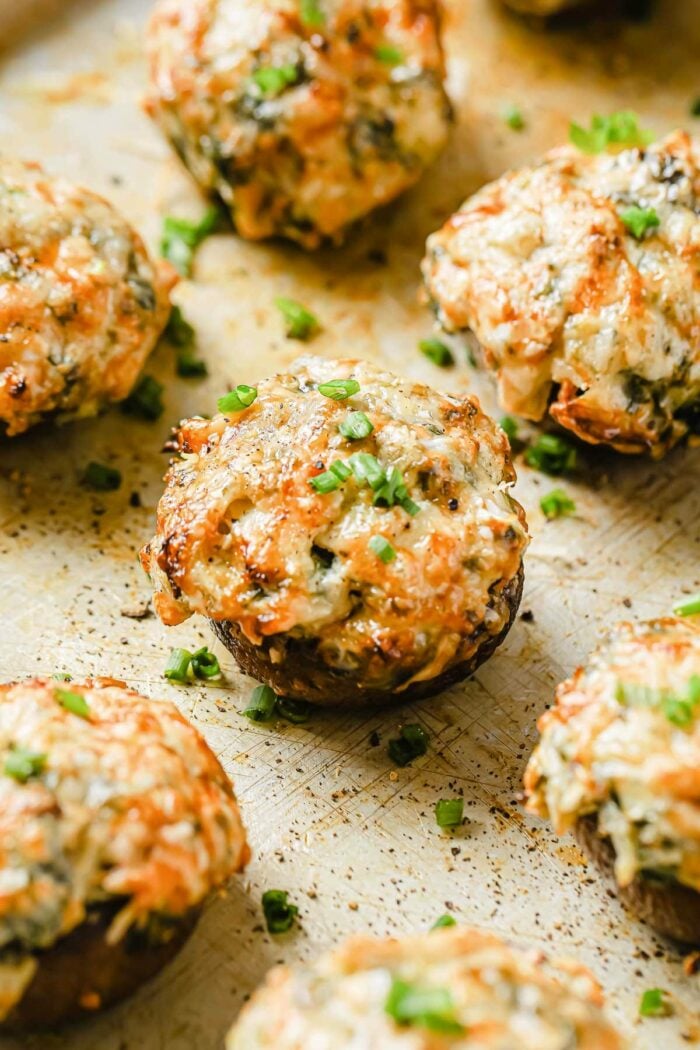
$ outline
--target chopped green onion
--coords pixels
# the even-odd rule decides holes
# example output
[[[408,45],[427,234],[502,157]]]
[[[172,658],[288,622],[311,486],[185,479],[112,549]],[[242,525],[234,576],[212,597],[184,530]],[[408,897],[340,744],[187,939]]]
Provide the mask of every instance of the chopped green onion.
[[[328,470],[342,481],[347,480],[352,474],[352,470],[344,462],[337,460],[332,463]]]
[[[385,1003],[385,1011],[397,1024],[421,1027],[444,1035],[458,1035],[465,1031],[464,1026],[456,1019],[454,1002],[450,989],[435,987],[422,987],[393,976],[391,988]]]
[[[306,701],[299,701],[283,698],[278,698],[276,702],[276,713],[282,718],[294,724],[302,724],[308,722],[311,716],[311,704]]]
[[[567,494],[564,490],[557,488],[542,497],[540,501],[540,506],[543,513],[547,519],[552,520],[557,518],[574,514],[576,510],[576,504]]]
[[[401,727],[399,737],[388,741],[388,755],[398,766],[406,766],[416,758],[423,755],[427,752],[429,738],[424,729],[419,724],[412,724]]]
[[[286,338],[304,341],[308,340],[320,329],[320,324],[315,316],[298,302],[289,298],[279,297],[275,299],[275,305],[281,313],[286,325]]]
[[[218,410],[222,414],[242,412],[253,404],[258,395],[257,388],[243,384],[239,384],[236,388],[218,400],[217,404]]]
[[[326,495],[336,491],[343,485],[343,479],[335,472],[329,470],[321,473],[309,479],[309,484],[316,491],[321,494]]]
[[[386,481],[386,475],[384,469],[375,456],[369,453],[364,453],[360,452],[352,454],[349,458],[348,462],[358,482],[365,482],[375,491],[379,489]]]
[[[511,130],[518,131],[522,131],[525,127],[525,120],[521,110],[515,103],[509,103],[502,109],[502,119]]]
[[[86,468],[83,477],[83,483],[88,487],[96,491],[106,492],[119,490],[122,482],[122,476],[119,470],[97,462],[91,461]]]
[[[162,395],[164,388],[155,378],[149,375],[144,375],[121,405],[121,410],[129,415],[153,422],[160,418],[164,410]]]
[[[169,680],[179,682],[184,682],[187,678],[190,665],[193,657],[192,653],[187,650],[181,648],[177,648],[171,651],[162,675]]]
[[[436,821],[439,827],[444,828],[452,828],[461,824],[463,818],[464,800],[461,798],[449,800],[441,799],[436,803],[435,810]]]
[[[73,691],[56,688],[54,691],[55,700],[66,710],[84,719],[90,718],[90,711],[89,706],[84,696]]]
[[[343,401],[358,393],[360,389],[360,384],[354,379],[334,379],[318,385],[317,389],[319,393],[328,398],[337,401]]]
[[[210,206],[198,222],[169,216],[164,219],[160,249],[162,256],[170,261],[183,276],[187,277],[191,275],[195,250],[209,234],[213,232],[220,218],[220,211],[216,206]]]
[[[669,697],[663,701],[663,712],[668,721],[681,728],[686,728],[693,722],[694,716],[694,705],[689,699],[673,697]]]
[[[678,603],[672,608],[675,615],[682,617],[700,615],[700,593]]]
[[[570,124],[569,135],[570,141],[583,152],[591,154],[601,153],[610,147],[644,147],[653,141],[653,134],[640,129],[636,114],[630,111],[620,111],[607,116],[593,115],[590,128],[586,129],[575,123]]]
[[[524,455],[525,462],[530,466],[545,473],[555,476],[569,472],[575,468],[577,459],[576,449],[570,443],[560,436],[551,434],[541,434],[535,443],[528,448]]]
[[[639,1011],[640,1016],[645,1017],[665,1017],[670,1016],[673,1012],[672,1006],[666,997],[667,993],[661,989],[657,988],[652,988],[644,991],[640,1000]]]
[[[378,61],[388,65],[397,65],[403,61],[403,54],[400,49],[392,45],[384,44],[376,47],[374,54]]]
[[[51,675],[51,679],[58,681],[68,682],[72,680],[71,674],[58,672]]]
[[[279,95],[288,87],[297,83],[301,77],[297,65],[289,62],[280,66],[268,66],[259,68],[253,72],[252,79],[256,86],[265,97],[275,97]]]
[[[320,0],[300,0],[300,15],[302,23],[308,27],[319,28],[323,26],[326,21],[326,17],[320,6]]]
[[[288,892],[280,890],[269,890],[262,893],[262,905],[267,929],[272,934],[279,934],[287,932],[291,929],[298,914],[298,907],[288,902]]]
[[[416,515],[420,512],[420,506],[407,496],[400,501],[401,508],[412,517]]]
[[[221,668],[217,657],[204,646],[192,654],[191,666],[195,677],[201,680],[206,680],[221,677]]]
[[[700,703],[700,675],[692,675],[687,684],[684,694],[678,695],[667,689],[651,687],[640,683],[617,682],[615,697],[619,704],[641,707],[659,707],[669,722],[681,728],[687,728],[694,720],[697,708]]]
[[[660,226],[660,219],[654,208],[641,208],[637,206],[630,206],[619,213],[621,220],[626,228],[637,240],[641,240],[649,230]]]
[[[268,685],[259,685],[253,691],[248,705],[242,713],[246,717],[252,721],[257,722],[265,722],[270,720],[274,713],[276,698],[274,691]]]
[[[380,535],[374,535],[369,542],[369,547],[380,559],[385,564],[392,562],[396,557],[396,552],[390,542]]]
[[[440,367],[448,367],[454,365],[454,357],[449,347],[437,338],[428,338],[419,341],[419,349],[431,362]]]
[[[436,920],[431,927],[431,931],[442,928],[452,927],[457,925],[457,923],[453,916],[448,913],[445,913]]]
[[[365,413],[361,411],[352,411],[344,421],[339,424],[338,429],[342,436],[349,440],[361,440],[367,437],[372,433],[375,428]]]
[[[517,420],[510,416],[503,416],[500,421],[500,426],[507,436],[513,452],[518,452],[523,448],[524,442],[519,436],[519,424]]]
[[[19,747],[12,746],[7,755],[4,766],[4,773],[22,783],[26,783],[31,777],[39,775],[44,769],[48,756],[44,753],[40,753]]]
[[[179,306],[173,306],[166,331],[166,337],[177,348],[176,369],[177,374],[184,378],[204,377],[208,374],[206,363],[195,355],[195,332],[191,325],[186,321]]]

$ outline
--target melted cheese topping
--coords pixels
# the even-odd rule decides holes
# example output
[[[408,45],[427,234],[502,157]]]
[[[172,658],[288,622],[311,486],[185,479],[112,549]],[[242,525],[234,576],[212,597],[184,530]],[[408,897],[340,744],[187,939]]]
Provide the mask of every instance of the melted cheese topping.
[[[297,0],[160,0],[149,29],[152,90],[148,108],[200,184],[219,193],[230,208],[236,228],[244,237],[261,238],[279,233],[314,248],[326,237],[338,238],[343,228],[412,185],[445,145],[451,110],[443,88],[444,66],[439,38],[438,7],[434,0],[319,0],[322,25],[304,25]],[[262,88],[254,78],[272,69],[286,71],[280,84]]]
[[[164,622],[175,625],[196,611],[216,620],[234,620],[254,645],[275,634],[318,639],[318,655],[328,666],[361,673],[366,684],[407,686],[410,681],[431,677],[471,656],[484,641],[501,633],[511,617],[506,589],[519,573],[527,538],[523,510],[504,490],[515,479],[505,437],[483,413],[474,399],[448,396],[360,362],[304,358],[293,373],[260,382],[254,405],[235,416],[185,422],[178,437],[183,459],[173,463],[159,507],[156,538],[142,551],[142,562],[156,587],[155,607]],[[385,469],[397,466],[419,511],[412,517],[400,506],[375,506],[371,489],[351,477],[334,492],[321,495],[309,482],[337,460],[346,461],[357,451],[374,455]],[[374,426],[371,436],[361,441],[346,440],[337,429],[351,411],[364,411]],[[356,377],[361,391],[344,402],[335,401],[317,392],[317,385],[331,379]],[[396,551],[395,559],[385,564],[369,546],[374,536],[383,536]]]
[[[541,955],[515,951],[492,935],[454,928],[398,941],[381,941],[355,937],[305,970],[274,969],[246,1007],[228,1037],[226,1050],[401,1050],[507,1050],[621,1050],[623,1043],[603,1017],[599,988],[587,970],[571,964],[549,965]],[[466,1029],[460,1035],[439,1035],[419,1025],[398,1026],[383,1009],[394,978],[423,988],[447,990],[454,1005],[454,1018]]]
[[[167,321],[173,276],[168,264],[152,264],[138,235],[104,199],[60,179],[48,179],[38,166],[5,160],[0,162],[0,422],[10,437],[20,433],[49,413],[58,413],[60,419],[92,415],[105,403],[121,400],[129,394],[145,361]]]
[[[670,618],[649,623],[620,625],[588,664],[558,688],[556,705],[540,718],[541,738],[530,760],[525,778],[529,810],[551,819],[558,834],[566,832],[582,815],[597,814],[600,833],[609,837],[616,852],[616,877],[621,886],[628,885],[639,871],[652,871],[669,877],[700,891],[700,704],[695,705],[688,725],[678,726],[665,713],[663,697],[686,697],[693,676],[700,676],[700,631],[694,623]],[[635,701],[635,686],[650,689]]]
[[[177,917],[199,904],[247,861],[248,848],[232,788],[217,760],[197,732],[170,703],[147,700],[118,683],[89,682],[82,684],[38,680],[0,687],[0,947],[23,953],[49,947],[83,921],[89,906],[124,899],[107,936],[116,942],[132,924],[144,924],[152,914]],[[41,770],[24,782],[9,775],[5,762],[17,748],[45,756]],[[90,708],[87,719],[70,712],[57,701],[57,688],[82,695]]]
[[[609,443],[622,452],[664,452],[688,432],[700,432],[700,150],[687,134],[679,132],[642,152],[636,149],[590,156],[568,147],[549,153],[539,165],[504,176],[469,199],[439,232],[429,237],[423,275],[441,323],[448,331],[470,330],[479,342],[487,365],[497,373],[500,400],[506,409],[538,421],[548,411],[562,425],[588,441]],[[619,214],[631,206],[654,210],[660,222],[638,241],[626,228]]]

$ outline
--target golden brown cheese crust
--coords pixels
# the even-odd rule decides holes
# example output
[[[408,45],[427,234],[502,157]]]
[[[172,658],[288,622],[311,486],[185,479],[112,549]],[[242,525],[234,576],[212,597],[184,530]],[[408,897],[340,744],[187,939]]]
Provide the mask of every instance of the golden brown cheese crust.
[[[433,677],[468,658],[509,623],[508,586],[519,577],[527,536],[523,510],[504,490],[515,479],[504,434],[482,413],[474,398],[448,396],[365,363],[304,358],[292,373],[259,382],[257,401],[236,416],[186,421],[178,434],[183,458],[173,463],[158,510],[156,537],[142,552],[142,563],[154,582],[156,610],[166,624],[177,624],[196,611],[216,621],[234,621],[253,645],[287,636],[316,641],[316,657],[334,670],[361,677],[365,685],[391,690]],[[372,489],[350,477],[333,493],[317,493],[309,482],[337,460],[347,462],[354,453],[369,453],[386,469],[397,467],[418,510],[412,517],[401,505],[375,506]],[[352,411],[364,411],[375,428],[365,440],[349,441],[337,429]],[[335,401],[317,392],[318,383],[352,376],[361,390],[346,401]],[[395,549],[396,557],[386,564],[369,545],[379,535]]]
[[[608,443],[620,451],[662,454],[687,434],[700,432],[700,149],[686,133],[678,132],[651,147],[589,156],[569,146],[551,152],[538,165],[509,174],[480,190],[429,241],[423,270],[428,292],[441,324],[448,330],[473,332],[488,367],[496,373],[503,408],[538,421],[548,412],[556,421],[586,441]],[[660,223],[638,239],[624,226],[620,213],[631,206],[654,210]]]
[[[560,835],[570,829],[583,817],[596,815],[599,834],[609,838],[615,851],[615,876],[623,888],[641,874],[659,875],[700,892],[700,627],[691,621],[670,618],[644,623],[619,625],[582,670],[558,687],[556,704],[539,719],[540,738],[524,776],[530,811],[549,818]]]
[[[89,909],[113,902],[117,905],[107,936],[108,943],[119,941],[130,928],[145,926],[153,915],[174,919],[185,916],[246,863],[248,848],[232,786],[204,740],[170,703],[149,700],[111,680],[68,683],[40,679],[0,687],[0,948],[23,953],[47,949],[82,923]],[[26,781],[9,774],[13,758],[25,751],[44,757]],[[61,689],[82,697],[88,706],[86,718],[72,712],[61,703]]]
[[[328,238],[339,240],[345,227],[413,185],[446,144],[451,109],[443,88],[444,66],[439,36],[439,6],[435,0],[317,0],[317,17],[304,22],[302,0],[160,0],[149,28],[151,92],[147,107],[198,182],[206,189],[218,193],[229,207],[239,233],[253,240],[282,234],[312,249]]]
[[[62,179],[48,178],[37,165],[2,159],[0,163],[0,423],[10,437],[19,434],[51,413],[62,419],[94,415],[102,405],[125,399],[167,321],[173,274],[168,264],[152,264],[138,235],[105,200]]]
[[[227,1050],[345,1050],[569,1050],[622,1050],[623,1041],[603,1017],[600,989],[588,971],[572,963],[550,963],[540,954],[515,951],[495,936],[468,929],[451,928],[396,941],[354,937],[306,969],[275,968],[244,1010],[227,1038]],[[418,1024],[398,1025],[384,1009],[394,979],[423,988],[443,990],[451,996],[453,1017],[464,1030],[459,1034],[439,1034]]]

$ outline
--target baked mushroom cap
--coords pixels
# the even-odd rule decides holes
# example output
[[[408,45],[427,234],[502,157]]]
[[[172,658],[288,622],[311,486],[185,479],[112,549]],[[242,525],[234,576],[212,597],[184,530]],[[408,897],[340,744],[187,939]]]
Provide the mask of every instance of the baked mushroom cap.
[[[195,612],[211,618],[243,667],[284,695],[333,703],[422,696],[467,673],[503,638],[519,599],[527,535],[523,509],[505,491],[515,478],[506,438],[472,398],[446,395],[363,362],[306,357],[297,362],[292,373],[259,382],[256,401],[240,412],[184,422],[177,438],[182,457],[172,463],[158,511],[156,535],[140,557],[155,586],[155,608],[165,624],[177,624]],[[354,424],[365,437],[344,436]]]
[[[340,240],[345,227],[413,185],[446,144],[451,110],[443,87],[444,65],[439,36],[439,4],[433,0],[254,0],[160,0],[148,32],[152,90],[146,106],[199,184],[224,199],[239,233],[252,240],[280,234],[312,249],[328,238]]]
[[[162,966],[185,940],[207,895],[243,866],[249,852],[232,786],[201,736],[170,703],[148,700],[112,679],[72,683],[40,679],[0,687],[0,1017],[2,1027],[29,1027],[55,1023],[89,1012],[126,994]]]
[[[559,834],[574,828],[604,868],[610,868],[626,900],[646,919],[662,931],[683,940],[700,940],[700,627],[689,619],[669,618],[643,623],[619,625],[583,668],[558,688],[556,704],[539,719],[540,738],[524,775],[529,810],[549,819]],[[673,920],[674,899],[684,901],[685,921]]]
[[[38,165],[5,159],[0,160],[0,427],[10,437],[21,433],[50,414],[61,420],[94,415],[103,405],[126,398],[168,319],[173,272],[168,264],[152,263],[139,236],[106,200],[65,180],[46,176]]]
[[[313,1045],[333,1050],[348,1050],[361,1046],[366,1050],[431,1050],[436,1047],[493,1050],[512,1045],[524,1050],[621,1050],[623,1042],[603,1016],[600,988],[587,970],[572,963],[549,963],[540,953],[517,951],[493,935],[454,927],[398,940],[380,940],[356,936],[305,969],[274,968],[248,1004],[227,1037],[226,1050],[302,1050]]]
[[[585,441],[608,444],[622,452],[661,455],[687,435],[700,433],[700,147],[686,133],[679,131],[652,146],[590,155],[568,146],[549,153],[539,164],[507,175],[477,192],[428,242],[423,271],[430,299],[441,324],[447,331],[472,333],[487,367],[496,373],[501,404],[507,410],[538,421],[548,414]]]

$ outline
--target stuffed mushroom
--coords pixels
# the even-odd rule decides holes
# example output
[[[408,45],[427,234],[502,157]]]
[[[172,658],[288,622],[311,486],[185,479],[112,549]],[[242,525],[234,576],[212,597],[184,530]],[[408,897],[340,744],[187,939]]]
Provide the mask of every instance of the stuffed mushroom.
[[[63,179],[47,177],[38,165],[5,159],[0,161],[0,427],[8,437],[20,434],[49,415],[61,420],[94,415],[104,405],[127,398],[149,353],[156,344],[170,313],[169,295],[174,273],[168,264],[151,262],[139,236],[106,200]]]
[[[700,627],[689,621],[671,618],[645,623],[619,625],[586,666],[558,688],[556,704],[540,718],[540,740],[530,760],[525,779],[529,810],[551,820],[558,834],[574,828],[587,851],[613,879],[620,897],[641,917],[660,932],[684,942],[700,944]]]
[[[228,1036],[226,1050],[305,1050],[311,1046],[331,1050],[431,1050],[438,1047],[453,1050],[584,1050],[622,1050],[624,1043],[603,1015],[600,988],[587,970],[572,963],[551,963],[539,953],[515,950],[491,934],[453,927],[395,941],[356,936],[305,969],[275,968],[244,1010]]]
[[[328,238],[339,242],[347,226],[413,185],[446,144],[451,110],[443,86],[444,66],[439,34],[439,2],[432,0],[160,0],[149,28],[151,92],[146,106],[199,184],[223,199],[241,236],[255,240],[279,234],[312,249]]]
[[[177,624],[195,612],[207,616],[242,668],[284,696],[322,703],[376,702],[430,695],[470,674],[505,637],[519,603],[527,534],[523,510],[506,491],[514,479],[507,440],[472,397],[446,395],[363,362],[309,358],[299,361],[292,374],[278,375],[253,387],[240,387],[220,403],[223,412],[212,419],[193,419],[182,424],[176,441],[182,457],[172,464],[158,511],[156,536],[142,552],[142,563],[155,587],[155,609],[166,624]]]
[[[79,683],[38,679],[0,688],[0,1029],[20,1030],[53,1025],[86,1015],[127,995],[173,957],[192,931],[206,897],[246,863],[248,848],[231,784],[202,738],[169,703],[150,701],[111,679]]]
[[[469,332],[485,365],[496,374],[501,404],[506,410],[537,421],[548,415],[587,442],[607,444],[622,452],[661,455],[687,435],[700,434],[700,146],[681,131],[653,145],[619,149],[624,139],[644,142],[630,114],[619,114],[613,123],[598,118],[590,135],[578,129],[584,152],[572,146],[555,150],[536,165],[507,175],[477,192],[429,241],[423,268],[428,294],[441,325],[450,332]]]

